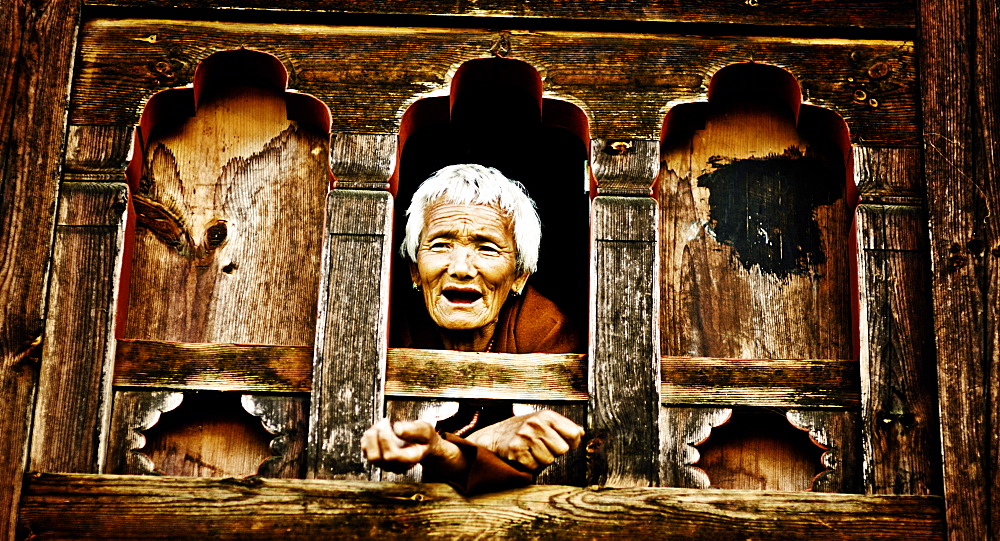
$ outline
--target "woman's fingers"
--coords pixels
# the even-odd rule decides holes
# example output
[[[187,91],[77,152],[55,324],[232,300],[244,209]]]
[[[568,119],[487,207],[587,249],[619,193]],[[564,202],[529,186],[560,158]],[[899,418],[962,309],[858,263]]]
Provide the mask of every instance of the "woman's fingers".
[[[500,437],[495,452],[508,459],[513,460],[533,470],[549,465],[558,457],[579,446],[584,432],[580,426],[563,416],[550,410],[543,410],[518,418],[520,422],[510,425],[515,429],[506,437]]]
[[[436,434],[431,426],[424,422],[404,422],[392,424],[388,419],[382,419],[365,432],[362,437],[361,444],[367,460],[384,469],[395,472],[405,471],[421,461],[427,454],[430,447],[428,443]]]

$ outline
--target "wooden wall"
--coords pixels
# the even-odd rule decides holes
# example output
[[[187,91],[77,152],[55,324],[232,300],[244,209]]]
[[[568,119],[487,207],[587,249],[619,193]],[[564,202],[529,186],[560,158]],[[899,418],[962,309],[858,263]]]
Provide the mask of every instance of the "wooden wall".
[[[998,135],[996,54],[999,18],[994,6],[959,0],[920,3],[916,8],[908,2],[706,3],[680,11],[668,2],[610,10],[600,3],[556,2],[536,11],[499,2],[473,10],[423,2],[371,3],[360,9],[333,0],[305,5],[288,2],[287,20],[317,22],[294,10],[315,8],[326,23],[349,22],[352,28],[287,31],[247,22],[261,38],[254,43],[295,67],[292,84],[324,100],[335,112],[335,132],[353,132],[369,144],[392,133],[406,101],[425,88],[444,85],[449,66],[487,51],[502,29],[521,25],[528,30],[507,35],[521,59],[548,67],[549,90],[586,104],[598,150],[619,140],[639,149],[655,145],[665,107],[703,93],[707,66],[759,58],[785,67],[798,76],[812,103],[836,110],[852,127],[856,172],[863,191],[861,219],[880,235],[859,238],[861,254],[879,261],[876,274],[861,275],[874,293],[861,303],[891,325],[877,327],[891,332],[862,336],[862,357],[869,359],[862,396],[872,414],[861,420],[870,445],[885,461],[865,472],[868,493],[925,494],[944,490],[949,537],[953,539],[1000,539],[998,448],[998,280],[997,155],[993,141]],[[92,434],[106,421],[110,336],[83,334],[80,354],[55,346],[77,326],[94,322],[46,306],[61,291],[86,290],[90,285],[65,280],[72,260],[50,260],[53,246],[74,246],[81,266],[99,272],[117,260],[121,192],[107,189],[125,163],[134,123],[151,93],[189,81],[195,65],[211,51],[242,46],[240,32],[226,32],[217,23],[144,21],[119,25],[80,21],[81,1],[10,1],[0,6],[0,127],[0,277],[3,320],[0,336],[0,535],[14,536],[28,447],[42,470],[96,474],[104,451]],[[632,201],[603,200],[601,212],[633,212],[640,219],[638,179],[649,169],[627,161],[636,154],[594,165],[609,194]],[[45,496],[88,485],[90,478],[29,476],[22,524],[53,524],[70,515]],[[715,24],[741,21],[732,34],[776,33],[862,36],[856,51],[836,39],[824,43],[798,38],[683,38],[651,34],[691,20],[718,34]],[[218,7],[256,8],[255,2],[187,2],[180,11],[159,10],[177,3],[136,0],[108,5],[87,2],[84,13],[108,15],[125,5],[131,17],[178,14],[198,19]],[[497,31],[413,30],[410,43],[359,29],[369,23],[439,13],[457,26],[486,25]],[[657,480],[649,457],[637,456],[634,463],[614,463],[597,478],[634,485]],[[660,376],[653,343],[623,341],[608,330],[596,338],[628,352],[650,379]],[[914,49],[905,42],[917,32],[921,87],[874,84],[880,59],[894,71],[915,69]],[[361,70],[385,49],[416,44],[422,59],[376,75]],[[928,395],[936,392],[927,365],[937,365],[943,446],[943,489],[935,481],[934,414]],[[65,406],[101,413],[69,435],[45,429],[47,420]],[[888,528],[898,500],[853,500],[881,518],[854,532],[860,538]],[[112,275],[78,312],[106,318],[117,285]],[[367,76],[381,77],[378,104],[393,106],[362,114],[369,104],[355,103],[358,89]],[[931,298],[922,300],[889,276],[926,280],[926,250],[930,251]],[[636,427],[611,417],[596,419],[600,429],[652,444]],[[106,57],[85,49],[76,57],[76,39],[80,31],[114,45]],[[933,502],[920,504],[921,535],[939,536]],[[528,500],[558,506],[566,497],[541,488],[528,490]],[[169,487],[140,484],[118,501],[127,508],[139,493],[165,494]],[[607,221],[604,256],[614,260],[620,233]],[[615,35],[602,35],[592,21],[594,9],[615,22]],[[617,397],[637,405],[657,391],[643,386]],[[885,29],[897,43],[872,42],[862,27]],[[66,522],[65,536],[97,525],[81,517]],[[332,72],[317,68],[348,49],[353,55]],[[780,498],[760,493],[746,503],[759,511]],[[922,228],[926,203],[930,240],[898,233]],[[47,444],[75,440],[71,460]],[[73,149],[94,149],[92,137],[105,142],[95,161]],[[79,512],[101,504],[81,487]],[[217,484],[205,483],[191,489],[222,500]],[[926,190],[911,167],[922,149]],[[601,532],[578,518],[564,532]],[[376,499],[400,497],[384,488],[361,488]],[[77,106],[67,107],[71,71],[76,79]],[[932,300],[934,323],[910,324],[926,315],[926,302]],[[56,215],[57,201],[88,212]],[[75,356],[95,360],[89,367],[58,360]],[[350,183],[378,185],[359,170]],[[640,255],[649,239],[636,237],[630,249]],[[365,19],[363,12],[388,12],[388,19]],[[435,494],[432,499],[460,504],[452,494]],[[351,50],[360,34],[373,46]],[[590,85],[595,73],[607,78],[604,87]],[[824,505],[811,500],[802,508],[817,512]],[[548,24],[562,32],[536,31]],[[598,297],[615,302],[611,290]]]

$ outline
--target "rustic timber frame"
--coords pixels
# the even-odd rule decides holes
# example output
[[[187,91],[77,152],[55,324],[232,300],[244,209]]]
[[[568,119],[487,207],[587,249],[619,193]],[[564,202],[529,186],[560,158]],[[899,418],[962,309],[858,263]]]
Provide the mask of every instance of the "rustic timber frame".
[[[808,536],[1000,539],[998,448],[998,282],[997,153],[997,11],[986,2],[816,2],[802,6],[709,2],[607,8],[604,2],[557,2],[534,13],[513,4],[469,13],[421,2],[287,2],[284,27],[253,18],[256,2],[185,2],[178,12],[159,0],[14,2],[0,6],[2,149],[0,264],[4,312],[0,351],[0,510],[4,536],[207,536],[424,535],[437,532],[518,537],[592,537],[651,533],[664,537]],[[319,480],[369,478],[352,441],[381,412],[382,393],[397,397],[456,396],[432,382],[430,391],[405,375],[407,363],[429,362],[387,350],[384,338],[391,177],[399,118],[411,100],[447,83],[448,70],[495,49],[545,69],[548,95],[573,101],[589,115],[593,175],[591,341],[585,369],[579,357],[562,359],[572,369],[544,400],[588,401],[590,488],[543,486],[466,500],[445,486]],[[155,381],[130,371],[113,331],[127,198],[123,175],[141,108],[154,92],[190,83],[196,64],[213,52],[244,47],[272,53],[290,70],[290,87],[321,99],[334,115],[330,165],[339,182],[328,198],[328,243],[350,244],[356,259],[326,258],[321,297],[366,307],[343,326],[321,313],[315,348],[274,352],[287,372],[253,389],[250,375],[213,373],[185,383],[195,388],[311,393],[308,471],[316,480],[216,480],[108,475],[113,387],[180,388],[175,380]],[[659,170],[659,125],[672,104],[703,99],[708,76],[728,64],[749,61],[776,65],[797,76],[811,103],[840,113],[851,130],[855,176],[861,195],[857,230],[860,331],[859,374],[836,363],[788,360],[749,371],[724,359],[660,358],[656,322],[657,216],[649,189]],[[766,493],[656,488],[666,475],[661,469],[661,403],[705,406],[772,405],[859,411],[864,495]],[[365,70],[385,50],[418,50],[417,60],[375,73]],[[705,370],[740,376],[725,399],[700,386]],[[204,22],[212,8],[250,8],[229,22]],[[617,20],[611,33],[594,24],[594,11]],[[785,395],[773,396],[778,369],[788,378]],[[290,406],[257,402],[255,414]],[[358,104],[356,93],[363,87],[376,98]],[[332,64],[339,51],[353,49],[356,56]],[[347,385],[354,397],[328,392]],[[694,28],[706,38],[679,37]]]

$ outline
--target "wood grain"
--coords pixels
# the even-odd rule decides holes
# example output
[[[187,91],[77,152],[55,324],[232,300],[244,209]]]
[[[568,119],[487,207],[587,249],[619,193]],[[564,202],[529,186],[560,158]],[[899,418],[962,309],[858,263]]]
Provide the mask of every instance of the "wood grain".
[[[657,486],[659,473],[659,403],[660,361],[652,315],[657,308],[655,287],[657,271],[655,201],[649,198],[599,196],[592,202],[592,276],[589,374],[588,447],[588,483],[610,486]]]
[[[124,184],[63,183],[56,233],[46,326],[46,337],[42,351],[44,361],[39,376],[39,384],[44,391],[39,397],[31,451],[31,468],[37,471],[96,473],[102,470],[111,411],[111,392],[110,379],[114,358],[113,329],[125,226],[123,217],[127,204],[127,190]]]
[[[985,287],[984,304],[986,325],[984,338],[987,379],[988,414],[990,432],[986,434],[989,451],[982,457],[990,472],[987,481],[989,496],[986,506],[989,511],[990,534],[994,540],[1000,539],[1000,264],[1000,222],[994,210],[1000,202],[1000,161],[995,144],[1000,136],[1000,71],[997,67],[995,51],[1000,50],[1000,10],[974,2],[976,26],[975,40],[976,128],[973,138],[976,148],[976,176],[980,185],[984,222],[980,233],[984,248],[980,254],[978,244],[967,245],[967,250],[980,259],[979,265],[987,269],[981,281]],[[993,260],[986,263],[991,255]]]
[[[31,423],[44,325],[45,296],[58,190],[60,154],[65,135],[66,102],[80,7],[79,0],[5,1],[0,4],[0,171],[0,311],[3,315],[0,327],[0,419],[0,514],[0,537],[12,537]]]
[[[208,342],[299,346],[313,344],[323,220],[323,203],[328,187],[327,138],[288,121],[283,93],[258,88],[233,88],[214,100],[203,100],[195,117],[172,119],[178,127],[161,126],[144,146],[144,173],[133,197],[137,213],[128,315],[123,338],[187,342]]]
[[[984,83],[981,76],[994,73],[988,47],[996,45],[996,13],[977,17],[976,3],[963,0],[919,3],[925,176],[930,227],[934,318],[944,466],[944,488],[950,539],[985,539],[996,534],[990,524],[997,502],[986,488],[993,483],[995,436],[990,430],[996,397],[991,395],[990,370],[995,372],[997,332],[995,297],[998,286],[994,262],[985,257],[997,247],[998,205],[995,156],[976,139],[985,136],[996,137],[996,80]],[[976,44],[971,51],[965,43]]]
[[[153,474],[156,466],[148,457],[139,450],[146,445],[146,438],[142,433],[156,424],[163,413],[176,409],[183,401],[184,393],[167,391],[138,391],[118,390],[114,392],[113,410],[105,472],[113,474]]]
[[[860,306],[860,359],[863,377],[862,440],[865,454],[864,475],[866,492],[879,494],[940,494],[939,432],[933,334],[933,328],[927,315],[931,309],[925,214],[921,207],[861,204],[857,212]]]
[[[723,0],[681,1],[654,0],[637,4],[625,4],[589,0],[555,0],[536,5],[526,5],[513,1],[493,1],[471,5],[438,0],[371,0],[361,3],[344,0],[285,0],[278,8],[263,0],[186,0],[169,2],[164,0],[87,0],[84,4],[147,7],[174,7],[305,10],[334,13],[416,15],[451,15],[482,18],[475,24],[491,26],[503,23],[493,22],[489,18],[549,19],[594,19],[595,15],[606,21],[649,21],[695,23],[741,23],[750,25],[860,27],[872,29],[885,28],[912,28],[914,24],[913,2],[906,0],[881,0],[877,2],[848,1],[842,2],[824,1],[746,4],[729,2]],[[502,19],[508,26],[512,22]],[[516,24],[528,24],[520,20]]]
[[[386,352],[385,395],[400,398],[479,398],[530,401],[587,401],[586,356],[581,354],[503,354],[391,348]],[[858,363],[848,360],[818,359],[738,359],[666,356],[661,358],[661,401],[665,404],[857,408],[860,404]],[[121,340],[117,342],[114,385],[119,387],[206,390],[256,391],[275,393],[311,392],[313,347],[301,346],[275,346]]]
[[[65,170],[73,172],[90,172],[105,171],[116,174],[118,182],[124,182],[123,172],[131,156],[135,134],[135,126],[127,126],[89,125],[87,126],[68,126],[64,164]]]
[[[81,56],[75,81],[69,122],[79,125],[134,125],[142,103],[156,91],[188,84],[198,63],[213,52],[244,47],[272,54],[282,60],[289,72],[290,87],[318,98],[333,112],[333,133],[390,134],[397,132],[404,110],[418,97],[446,87],[454,70],[463,62],[488,54],[498,32],[466,29],[284,25],[155,20],[96,20],[87,21],[81,35]],[[918,146],[916,75],[912,43],[903,41],[839,40],[741,37],[691,37],[648,34],[541,31],[510,33],[511,57],[528,62],[544,76],[546,97],[571,101],[588,113],[591,138],[658,139],[665,114],[671,104],[705,99],[709,77],[722,66],[739,62],[763,62],[785,68],[798,79],[809,102],[835,111],[847,121],[853,141],[876,146]]]
[[[475,398],[505,399],[527,401],[544,401],[587,400],[586,355],[466,353],[438,350],[419,350],[394,348],[389,350],[386,374],[385,395],[396,397]]]
[[[118,387],[143,387],[169,389],[223,390],[277,392],[309,392],[311,388],[313,347],[309,346],[271,346],[206,343],[184,343],[138,340],[118,340],[116,353],[114,385]]]
[[[557,539],[638,538],[679,539],[814,538],[861,539],[942,539],[944,528],[940,498],[924,496],[863,496],[801,493],[720,491],[654,488],[621,489],[538,486],[466,499],[444,484],[381,484],[366,482],[275,480],[254,478],[217,480],[155,477],[35,474],[27,481],[19,529],[26,534],[61,538],[100,535],[112,531],[125,538],[205,537],[224,538],[244,537],[294,539],[322,536],[348,539],[446,537],[514,539],[535,538]]]
[[[328,197],[326,239],[323,255],[323,279],[321,283],[310,408],[309,458],[308,475],[315,478],[367,478],[370,473],[361,453],[360,435],[383,416],[384,382],[387,336],[389,263],[392,253],[391,243],[392,199],[388,192],[338,189],[330,192]]]
[[[740,358],[851,359],[849,246],[849,209],[846,195],[847,173],[822,175],[825,171],[843,170],[843,157],[834,155],[829,141],[813,140],[804,135],[805,123],[797,123],[787,110],[796,104],[773,105],[751,102],[691,104],[685,106],[687,121],[668,126],[658,193],[661,234],[661,347],[664,354]]]
[[[811,482],[811,490],[817,492],[856,493],[861,492],[861,444],[859,415],[853,411],[808,410],[792,409],[785,414],[792,425],[808,432],[809,438],[819,446],[825,450],[821,458],[826,469],[818,474]]]
[[[693,405],[857,408],[860,404],[860,386],[857,361],[850,360],[819,359],[797,360],[775,359],[729,359],[663,356],[662,361],[661,401],[668,405]]]
[[[308,396],[272,395],[242,395],[241,402],[246,411],[259,418],[264,428],[274,436],[269,445],[272,456],[260,465],[257,474],[262,477],[285,478],[304,478],[306,470],[306,457],[305,452],[308,433]]]

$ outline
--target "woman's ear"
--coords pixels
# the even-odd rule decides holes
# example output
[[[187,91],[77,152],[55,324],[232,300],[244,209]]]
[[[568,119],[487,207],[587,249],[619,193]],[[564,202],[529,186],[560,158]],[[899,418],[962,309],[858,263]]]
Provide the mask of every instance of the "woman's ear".
[[[512,291],[517,294],[523,293],[527,281],[530,276],[530,272],[525,271],[521,275],[517,277],[512,285]]]
[[[409,264],[409,270],[412,283],[415,287],[420,285],[420,276],[418,268],[416,263],[411,261]]]

